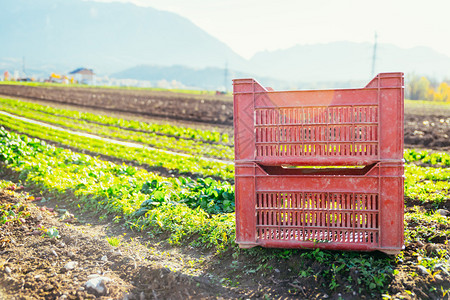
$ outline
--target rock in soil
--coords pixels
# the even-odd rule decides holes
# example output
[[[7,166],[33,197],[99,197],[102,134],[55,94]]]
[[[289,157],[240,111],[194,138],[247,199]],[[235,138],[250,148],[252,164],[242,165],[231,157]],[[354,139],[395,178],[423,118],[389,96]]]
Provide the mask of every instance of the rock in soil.
[[[107,295],[108,293],[107,285],[106,284],[111,281],[111,279],[107,277],[101,276],[96,276],[93,278],[88,280],[84,285],[89,293],[95,294],[97,296]]]
[[[449,211],[445,209],[438,209],[436,212],[441,215],[443,216],[447,216],[450,215],[450,211]]]

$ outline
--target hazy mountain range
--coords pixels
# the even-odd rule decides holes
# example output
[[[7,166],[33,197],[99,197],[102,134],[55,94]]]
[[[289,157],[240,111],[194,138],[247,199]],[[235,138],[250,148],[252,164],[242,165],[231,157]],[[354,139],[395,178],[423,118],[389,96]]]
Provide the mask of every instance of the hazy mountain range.
[[[373,46],[369,43],[338,42],[325,44],[301,45],[282,50],[259,52],[247,61],[218,39],[210,35],[187,19],[176,14],[124,3],[99,3],[91,1],[69,0],[16,0],[1,2],[0,9],[1,31],[0,70],[22,70],[25,61],[26,73],[39,74],[54,72],[67,72],[79,67],[92,68],[97,74],[120,78],[128,78],[153,81],[160,79],[177,80],[188,86],[207,88],[224,85],[226,64],[229,78],[247,76],[254,77],[266,84],[279,88],[314,85],[318,82],[365,82],[371,77]],[[450,58],[429,48],[423,47],[404,49],[388,44],[380,44],[377,51],[376,72],[393,71],[413,72],[436,77],[450,77]]]
[[[308,45],[299,45],[283,50],[257,53],[250,61],[253,68],[253,72],[265,74],[265,70],[270,67],[270,72],[274,77],[287,80],[291,78],[302,81],[335,81],[340,79],[348,80],[367,79],[371,78],[373,49],[373,44],[368,43],[334,42],[335,43]],[[418,47],[405,49],[389,44],[378,44],[375,63],[375,72],[400,72],[422,74],[434,77],[450,77],[450,57],[446,56],[426,47]]]

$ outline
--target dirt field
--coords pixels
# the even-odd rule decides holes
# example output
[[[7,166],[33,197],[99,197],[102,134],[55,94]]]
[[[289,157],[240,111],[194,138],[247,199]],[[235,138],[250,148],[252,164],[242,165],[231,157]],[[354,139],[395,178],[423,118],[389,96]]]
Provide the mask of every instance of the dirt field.
[[[408,102],[405,108],[405,147],[418,148],[426,148],[446,151],[450,151],[450,105],[426,105],[421,102],[414,103]]]
[[[211,126],[219,127],[220,131],[232,133],[233,117],[233,108],[231,96],[192,95],[167,92],[157,92],[137,90],[104,89],[84,88],[53,87],[49,88],[8,85],[0,85],[0,95],[29,98],[44,104],[52,103],[57,106],[70,106],[82,110],[112,114],[128,119],[136,119],[160,122],[169,119],[183,125],[198,127]],[[419,102],[415,104],[408,102],[405,107],[405,147],[416,148],[425,148],[446,151],[450,151],[450,105],[424,105]]]
[[[206,250],[173,246],[165,242],[164,236],[152,236],[127,230],[123,223],[115,224],[111,218],[101,219],[84,211],[73,203],[70,195],[63,199],[55,199],[54,195],[43,193],[35,186],[28,186],[15,191],[0,190],[0,205],[17,214],[26,212],[21,219],[1,225],[0,234],[0,299],[166,299],[373,299],[380,296],[364,289],[364,285],[358,282],[360,276],[353,271],[343,276],[338,274],[332,281],[342,286],[341,293],[330,291],[330,279],[316,274],[324,274],[332,268],[308,256],[312,251],[296,251],[284,260],[282,250],[265,253],[263,262],[249,251],[235,257],[228,253],[218,256]],[[112,114],[129,119],[163,122],[174,119],[181,125],[200,127],[218,126],[223,131],[232,132],[232,113],[230,99],[219,99],[215,102],[212,95],[202,101],[202,96],[181,96],[166,92],[152,95],[141,91],[56,88],[16,88],[6,89],[0,84],[0,93],[12,96],[30,97],[36,101],[61,107]],[[417,267],[418,251],[437,253],[440,249],[449,250],[448,238],[427,236],[429,243],[408,243],[401,260],[392,264],[392,270],[385,282],[385,288],[394,299],[442,299],[443,291],[450,289],[450,275],[436,267],[432,274],[424,273]],[[450,151],[450,107],[417,105],[405,106],[405,146],[415,148],[430,148],[442,151]],[[436,208],[406,198],[405,211],[412,212],[418,209],[424,212],[433,212]],[[0,174],[0,179],[10,180],[20,185],[18,175],[11,172]],[[425,224],[418,219],[406,224],[406,231]],[[438,230],[449,230],[448,225],[432,224]],[[353,284],[344,290],[347,277],[353,278]],[[450,201],[439,204],[439,208],[450,209]],[[99,283],[96,291],[86,283],[90,281]],[[108,238],[119,242],[116,247],[107,242]],[[370,254],[376,258],[386,258],[383,253]],[[225,111],[225,120],[217,117],[220,111]],[[340,252],[329,252],[338,260]],[[44,199],[30,198],[29,196],[43,196]],[[146,100],[156,104],[148,107]],[[106,105],[96,106],[103,101]]]
[[[123,112],[129,112],[158,117],[167,117],[178,120],[192,121],[216,124],[232,125],[233,121],[231,97],[220,95],[216,96],[206,95],[181,94],[169,92],[157,92],[141,90],[109,89],[81,88],[53,87],[44,88],[40,87],[9,85],[0,85],[0,94],[11,96],[31,98],[37,100],[45,100],[96,108],[105,109]]]
[[[42,199],[29,197],[40,193],[38,189],[19,187],[14,190],[0,190],[1,215],[13,212],[21,217],[2,225],[0,233],[0,299],[210,299],[374,299],[375,295],[358,289],[358,272],[347,274],[354,277],[355,286],[350,286],[346,293],[329,293],[329,279],[313,274],[324,274],[329,267],[314,259],[306,259],[304,251],[297,251],[287,260],[280,257],[280,250],[271,258],[266,254],[263,262],[251,255],[240,255],[238,259],[226,254],[220,258],[209,252],[187,247],[174,247],[147,236],[130,231],[108,219],[101,220],[70,203],[70,199],[46,200],[52,197],[44,193]],[[440,299],[441,291],[432,287],[450,288],[449,276],[439,270],[434,274],[422,275],[416,266],[418,248],[428,251],[449,250],[450,246],[445,244],[445,237],[427,244],[412,243],[407,245],[401,260],[392,265],[398,274],[389,278],[385,287],[397,299]],[[107,237],[119,239],[118,245],[113,247],[107,241]],[[414,210],[417,203],[407,201],[406,211]],[[408,224],[407,230],[421,225],[419,220]],[[333,279],[339,284],[345,284],[345,279],[338,275]],[[99,283],[95,289],[88,283],[91,279]],[[1,178],[15,178],[12,174],[4,173]],[[374,257],[383,258],[385,254],[375,253]],[[300,275],[306,270],[310,276]],[[51,227],[57,232],[50,232]]]
[[[221,297],[228,299],[240,298],[239,293],[225,288],[220,285],[212,285],[207,278],[170,271],[170,261],[160,257],[138,242],[129,243],[114,247],[109,244],[105,238],[107,233],[111,234],[120,232],[119,225],[112,229],[86,216],[79,219],[72,218],[61,221],[61,208],[66,206],[60,203],[60,209],[53,203],[46,203],[47,207],[38,201],[37,205],[17,194],[6,191],[0,191],[0,204],[3,208],[16,206],[15,213],[24,212],[23,217],[2,226],[0,234],[0,265],[1,299],[154,299],[205,299]],[[57,229],[57,236],[48,234],[50,228]],[[92,286],[87,282],[92,281]]]

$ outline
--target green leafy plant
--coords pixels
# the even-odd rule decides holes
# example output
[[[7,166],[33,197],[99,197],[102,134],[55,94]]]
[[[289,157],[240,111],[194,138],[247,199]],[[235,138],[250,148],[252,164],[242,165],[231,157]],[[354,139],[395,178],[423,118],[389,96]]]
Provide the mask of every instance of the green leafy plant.
[[[121,243],[121,239],[117,237],[107,237],[106,239],[109,244],[114,247],[118,247]]]

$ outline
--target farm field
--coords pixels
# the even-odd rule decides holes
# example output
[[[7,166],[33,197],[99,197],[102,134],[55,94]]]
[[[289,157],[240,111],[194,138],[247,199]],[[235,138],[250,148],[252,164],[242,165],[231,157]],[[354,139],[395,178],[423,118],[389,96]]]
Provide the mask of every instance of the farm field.
[[[449,106],[407,102],[405,112],[405,142],[408,148],[405,152],[405,250],[395,257],[378,253],[361,253],[312,250],[238,249],[234,242],[234,178],[232,134],[226,128],[228,122],[206,117],[203,121],[218,125],[207,130],[204,125],[186,125],[178,120],[200,121],[192,117],[178,117],[173,126],[168,121],[153,123],[127,115],[98,113],[91,105],[77,108],[61,104],[48,106],[36,100],[23,102],[12,96],[0,98],[0,118],[1,204],[2,263],[0,269],[5,295],[44,297],[57,299],[66,292],[69,299],[94,297],[83,285],[93,273],[110,277],[107,297],[121,300],[126,293],[128,299],[151,298],[233,298],[372,299],[448,299],[450,291],[449,265],[450,203]],[[70,261],[77,261],[82,267],[69,270],[64,266]],[[218,100],[211,107],[229,106],[229,100]],[[114,143],[101,138],[133,143],[129,145]],[[91,100],[98,90],[91,90]],[[44,127],[50,124],[58,128]]]
[[[77,105],[88,107],[128,112],[138,113],[146,115],[206,123],[212,123],[228,125],[232,125],[233,120],[232,113],[232,97],[228,95],[192,94],[177,93],[165,91],[153,91],[130,89],[108,89],[59,87],[55,86],[43,87],[32,86],[28,85],[24,86],[0,84],[0,94],[17,97],[25,97],[40,100],[44,100]]]
[[[186,94],[167,91],[156,91],[137,89],[111,89],[72,87],[50,85],[38,86],[30,84],[24,86],[1,83],[0,88],[0,95],[21,97],[58,107],[66,108],[75,107],[81,111],[100,110],[109,115],[115,113],[122,117],[133,119],[149,119],[159,122],[163,119],[170,119],[170,122],[188,122],[189,126],[202,127],[203,124],[213,125],[222,132],[232,135],[233,115],[232,97],[228,95],[194,94]],[[450,105],[431,104],[424,101],[406,101],[405,112],[405,146],[409,147],[438,149],[444,151],[450,151],[450,117]]]

